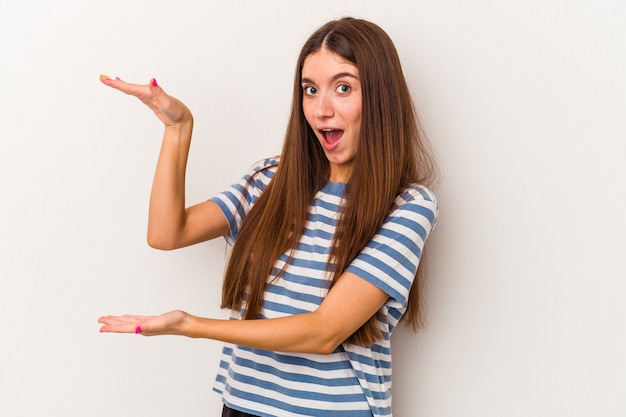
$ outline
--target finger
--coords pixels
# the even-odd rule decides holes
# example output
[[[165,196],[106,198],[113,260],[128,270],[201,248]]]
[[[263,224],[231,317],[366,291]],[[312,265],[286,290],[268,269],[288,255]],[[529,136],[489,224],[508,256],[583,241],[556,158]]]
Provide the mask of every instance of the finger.
[[[100,327],[100,332],[105,333],[109,332],[112,333],[141,333],[141,327],[140,322],[135,322],[115,320],[108,321],[107,319],[106,324]]]
[[[123,322],[129,322],[130,320],[130,316],[126,315],[127,316],[116,316],[110,315],[108,316],[103,316],[98,319],[98,322],[104,324],[116,323]]]
[[[151,102],[146,104],[153,104],[155,108],[160,107],[158,103],[163,101],[167,96],[158,84],[155,78],[151,78],[148,84],[150,94],[149,98]]]
[[[126,94],[134,96],[144,101],[149,101],[153,99],[152,91],[149,87],[149,85],[128,83],[117,77],[114,79],[109,76],[105,74],[100,74],[100,81],[104,84],[108,86],[116,89]]]
[[[132,323],[124,322],[110,322],[100,327],[100,332],[104,333],[108,332],[117,333],[134,333],[138,326]]]
[[[130,84],[124,82],[121,78],[117,77],[113,78],[107,75],[108,74],[101,73],[99,77],[100,80],[103,84],[116,88],[123,83],[130,85]]]
[[[106,316],[103,316],[98,319],[98,322],[103,324],[118,323],[135,323],[139,321],[142,321],[154,318],[154,316],[134,315],[127,315],[117,316],[110,315]]]
[[[107,85],[112,86],[112,83],[117,80],[115,80],[107,75],[102,73],[101,73],[99,77],[100,81],[104,84]]]
[[[155,107],[167,107],[172,99],[168,95],[157,82],[155,78],[151,78],[148,84],[150,93],[150,97]]]

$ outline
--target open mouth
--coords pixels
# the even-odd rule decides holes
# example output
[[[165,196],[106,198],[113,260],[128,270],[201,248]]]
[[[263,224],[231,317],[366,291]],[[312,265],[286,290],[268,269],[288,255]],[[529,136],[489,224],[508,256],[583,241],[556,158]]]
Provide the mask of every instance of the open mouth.
[[[332,144],[336,143],[342,138],[344,131],[340,129],[323,129],[319,131],[323,136],[326,141],[330,144]]]

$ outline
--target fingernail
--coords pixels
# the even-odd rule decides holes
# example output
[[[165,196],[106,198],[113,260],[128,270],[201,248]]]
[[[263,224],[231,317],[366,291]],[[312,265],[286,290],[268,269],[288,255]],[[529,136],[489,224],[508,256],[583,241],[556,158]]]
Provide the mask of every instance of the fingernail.
[[[152,86],[156,87],[158,86],[157,82],[155,78],[153,78],[152,81]]]
[[[114,79],[120,81],[122,80],[118,77],[117,77]]]
[[[100,76],[106,79],[110,79],[112,78],[107,75],[103,73],[101,73]]]
[[[135,334],[140,334],[142,330],[141,327],[137,326],[135,330]]]

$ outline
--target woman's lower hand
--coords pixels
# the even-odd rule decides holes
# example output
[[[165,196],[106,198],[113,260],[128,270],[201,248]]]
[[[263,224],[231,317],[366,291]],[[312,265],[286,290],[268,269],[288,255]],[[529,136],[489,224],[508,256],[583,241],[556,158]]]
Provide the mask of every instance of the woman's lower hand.
[[[141,334],[146,336],[161,335],[183,335],[183,326],[188,316],[186,312],[180,310],[176,310],[157,316],[124,315],[120,316],[104,316],[99,318],[98,322],[104,325],[100,328],[100,332],[123,333],[130,333]]]
[[[167,126],[172,126],[183,123],[192,122],[193,118],[189,109],[179,100],[165,93],[163,89],[159,86],[154,78],[146,85],[128,83],[118,78],[113,79],[104,74],[100,74],[100,81],[104,84],[139,99],[154,112],[157,117]]]

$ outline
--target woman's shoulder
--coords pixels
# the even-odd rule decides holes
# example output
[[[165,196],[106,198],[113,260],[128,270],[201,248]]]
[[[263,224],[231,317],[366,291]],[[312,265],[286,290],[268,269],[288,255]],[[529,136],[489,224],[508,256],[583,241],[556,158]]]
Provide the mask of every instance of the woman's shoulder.
[[[419,184],[412,184],[407,187],[399,194],[397,202],[399,204],[403,203],[414,202],[419,203],[420,201],[432,203],[436,205],[437,204],[437,200],[434,192],[427,187],[423,185]]]
[[[438,204],[434,193],[426,186],[418,184],[412,184],[406,188],[397,198],[395,202],[395,208],[392,212],[391,216],[397,216],[402,217],[418,215],[427,219],[430,223],[432,228],[436,222],[439,210]]]
[[[275,172],[278,166],[280,160],[280,156],[274,156],[257,161],[251,165],[250,170],[250,174],[253,175],[260,172],[269,170],[270,171]]]
[[[280,157],[270,157],[257,161],[251,165],[247,173],[244,177],[244,180],[250,184],[254,183],[262,188],[270,182],[274,175],[277,169]]]

